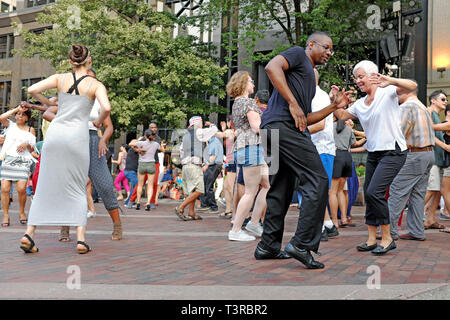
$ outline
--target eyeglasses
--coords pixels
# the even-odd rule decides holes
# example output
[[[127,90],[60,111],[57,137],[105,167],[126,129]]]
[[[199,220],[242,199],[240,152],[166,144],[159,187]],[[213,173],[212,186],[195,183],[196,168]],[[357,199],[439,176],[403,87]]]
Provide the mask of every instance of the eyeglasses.
[[[331,48],[330,48],[327,46],[321,44],[316,41],[311,41],[317,44],[327,51],[329,51],[331,54],[332,55],[334,54],[334,50]]]

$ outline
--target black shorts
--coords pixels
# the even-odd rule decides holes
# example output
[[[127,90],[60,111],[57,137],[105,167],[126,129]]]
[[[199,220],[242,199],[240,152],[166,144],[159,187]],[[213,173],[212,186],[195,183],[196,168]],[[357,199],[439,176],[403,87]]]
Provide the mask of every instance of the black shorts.
[[[227,172],[237,173],[236,172],[236,164],[234,163],[229,163],[227,167]]]
[[[333,169],[333,173],[332,178],[350,177],[352,176],[352,160],[351,153],[347,151],[343,150],[336,150],[336,155],[334,161]]]

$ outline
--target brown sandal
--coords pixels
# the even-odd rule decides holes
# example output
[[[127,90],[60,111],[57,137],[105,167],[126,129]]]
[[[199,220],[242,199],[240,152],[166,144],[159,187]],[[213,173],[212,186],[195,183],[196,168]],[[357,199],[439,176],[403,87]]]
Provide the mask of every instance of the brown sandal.
[[[60,235],[59,240],[61,242],[69,242],[71,240],[70,237],[69,232],[70,234],[70,227],[68,226],[62,226],[60,231]]]
[[[441,224],[440,224],[437,222],[436,222],[432,224],[427,226],[424,225],[424,227],[426,230],[431,229],[445,229],[445,225]]]
[[[121,240],[122,238],[122,225],[120,220],[119,222],[115,223],[114,222],[112,237],[111,239],[114,240]]]
[[[176,207],[175,209],[175,213],[178,217],[180,220],[184,221],[188,221],[188,219],[184,214],[184,210],[180,210],[179,207]]]

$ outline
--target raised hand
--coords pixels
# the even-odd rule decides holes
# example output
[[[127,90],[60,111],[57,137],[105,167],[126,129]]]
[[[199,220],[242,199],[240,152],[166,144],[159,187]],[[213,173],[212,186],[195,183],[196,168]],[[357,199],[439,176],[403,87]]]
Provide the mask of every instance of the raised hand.
[[[340,90],[337,86],[333,85],[329,95],[331,101],[336,104],[338,109],[343,108],[352,102],[352,96],[353,91],[349,90],[350,91],[345,91],[344,89]]]
[[[20,106],[23,110],[27,110],[32,108],[32,105],[25,101],[21,101]]]
[[[377,84],[378,86],[379,87],[384,88],[392,84],[392,78],[388,76],[383,75],[379,73],[374,73],[369,77],[369,81],[374,84]]]

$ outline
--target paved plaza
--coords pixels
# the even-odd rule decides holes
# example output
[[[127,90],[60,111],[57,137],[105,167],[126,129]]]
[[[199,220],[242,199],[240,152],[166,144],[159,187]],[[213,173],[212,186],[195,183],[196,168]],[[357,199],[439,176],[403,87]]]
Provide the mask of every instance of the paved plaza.
[[[257,242],[232,242],[227,239],[230,221],[205,212],[201,221],[179,221],[173,211],[178,202],[170,200],[162,200],[158,208],[149,212],[123,208],[122,220],[124,232],[123,241],[111,241],[112,221],[101,203],[96,204],[97,216],[88,221],[87,241],[94,251],[82,256],[77,253],[75,229],[70,230],[72,241],[65,243],[58,242],[59,227],[39,227],[34,240],[41,251],[36,254],[24,254],[18,246],[26,227],[19,223],[18,204],[14,201],[11,208],[11,227],[0,228],[0,299],[87,299],[234,300],[372,299],[450,299],[450,247],[449,234],[431,230],[426,231],[427,240],[422,242],[402,240],[396,241],[398,248],[381,257],[357,251],[355,247],[365,241],[367,233],[363,218],[364,207],[354,207],[352,212],[356,227],[341,229],[340,236],[321,243],[317,260],[324,263],[326,267],[320,270],[307,270],[295,259],[258,261],[252,256]],[[286,229],[283,245],[287,244],[294,232],[297,224],[298,209],[291,207],[286,218]]]

